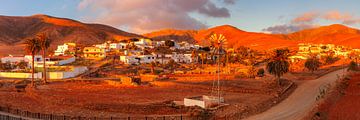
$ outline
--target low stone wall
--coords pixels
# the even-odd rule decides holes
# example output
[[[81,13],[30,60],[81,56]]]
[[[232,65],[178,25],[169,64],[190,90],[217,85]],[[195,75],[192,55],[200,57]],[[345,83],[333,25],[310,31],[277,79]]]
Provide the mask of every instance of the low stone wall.
[[[25,73],[9,72],[0,72],[0,77],[3,78],[12,78],[25,79],[32,78],[32,73]],[[34,74],[34,78],[38,78],[41,79],[42,77],[42,72],[39,72]]]

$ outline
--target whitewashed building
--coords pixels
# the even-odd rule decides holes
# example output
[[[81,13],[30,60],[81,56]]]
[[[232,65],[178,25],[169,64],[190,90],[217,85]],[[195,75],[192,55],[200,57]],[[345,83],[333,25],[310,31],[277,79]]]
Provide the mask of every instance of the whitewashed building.
[[[132,55],[128,56],[126,55],[120,56],[120,61],[124,63],[125,64],[144,64],[154,62],[156,61],[156,56],[151,54],[152,55],[137,55],[139,56]]]
[[[114,49],[118,50],[122,49],[126,49],[126,43],[111,43],[109,47],[110,49]]]
[[[136,45],[144,45],[148,46],[152,44],[152,41],[149,39],[138,39],[140,40],[133,43]]]
[[[193,61],[191,56],[193,55],[191,54],[178,53],[174,52],[172,55],[172,58],[175,62],[180,63],[188,63],[186,64],[191,63],[193,62],[191,61]]]
[[[76,48],[76,44],[74,43],[65,43],[62,45],[58,45],[56,51],[55,49],[54,55],[58,56],[63,55],[65,55],[67,51],[71,52],[75,52]]]

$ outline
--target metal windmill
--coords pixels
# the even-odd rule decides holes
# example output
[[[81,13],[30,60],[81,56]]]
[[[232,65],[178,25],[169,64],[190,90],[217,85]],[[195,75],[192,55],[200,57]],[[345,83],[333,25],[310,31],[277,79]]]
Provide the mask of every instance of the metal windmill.
[[[216,56],[217,64],[217,82],[214,78],[212,90],[211,92],[212,96],[216,96],[218,97],[218,101],[220,104],[221,97],[220,80],[220,57],[226,53],[227,44],[228,44],[227,40],[224,35],[220,34],[212,34],[209,39],[210,40],[212,45],[211,52]]]

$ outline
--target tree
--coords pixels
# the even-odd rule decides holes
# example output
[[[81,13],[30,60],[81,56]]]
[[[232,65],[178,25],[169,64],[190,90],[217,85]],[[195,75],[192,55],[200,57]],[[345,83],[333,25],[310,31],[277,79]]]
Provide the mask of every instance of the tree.
[[[161,64],[164,64],[164,59],[167,52],[168,54],[169,49],[168,51],[168,48],[161,46],[156,48],[155,47],[155,52],[158,53],[160,53],[161,57],[160,55],[161,60]]]
[[[358,69],[358,64],[356,62],[352,61],[351,61],[349,66],[348,71],[357,71]]]
[[[46,64],[46,59],[45,61],[46,56],[46,52],[47,50],[50,46],[51,41],[50,40],[48,36],[46,36],[43,32],[42,34],[38,34],[37,37],[38,43],[39,41],[39,46],[42,52],[43,60],[43,83],[47,83],[47,79]]]
[[[27,39],[26,39],[24,43],[25,45],[25,51],[31,55],[32,57],[32,71],[31,69],[32,75],[31,84],[34,88],[35,87],[34,76],[35,68],[34,64],[35,60],[35,54],[39,52],[40,50],[40,46],[38,40],[35,38],[29,38]]]
[[[26,68],[28,65],[28,63],[22,60],[22,62],[21,60],[18,64],[17,62],[17,66],[21,69],[26,69]]]
[[[254,66],[250,66],[248,69],[248,77],[251,78],[255,78],[257,72]]]
[[[321,62],[316,57],[312,57],[312,58],[307,59],[305,63],[305,67],[312,72],[312,73],[316,70],[321,66]]]
[[[193,50],[191,54],[192,62],[194,65],[197,60],[194,59],[198,58],[198,55],[196,50]]]
[[[276,51],[275,49],[275,54],[267,64],[266,68],[268,72],[276,77],[277,83],[279,86],[281,81],[280,80],[281,76],[289,71],[290,62],[289,64],[288,60],[288,56],[289,50],[287,49],[277,49]]]
[[[155,70],[156,64],[154,61],[150,63],[151,67],[151,73],[154,74],[155,74]]]
[[[173,71],[174,73],[174,69],[179,65],[172,59],[166,64],[166,68],[170,69],[172,73]]]
[[[257,76],[262,77],[264,76],[265,72],[266,71],[262,68],[260,68],[257,72]]]
[[[174,47],[175,46],[175,42],[170,40],[166,40],[165,43],[166,46],[169,47]]]
[[[203,68],[204,63],[207,59],[207,52],[202,52],[201,55],[201,67]]]

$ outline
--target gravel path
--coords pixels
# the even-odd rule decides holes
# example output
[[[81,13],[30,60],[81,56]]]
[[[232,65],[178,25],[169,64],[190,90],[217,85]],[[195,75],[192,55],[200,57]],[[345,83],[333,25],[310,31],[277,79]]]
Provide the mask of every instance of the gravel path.
[[[330,73],[319,78],[318,79],[306,81],[300,84],[294,92],[286,99],[277,105],[273,107],[262,113],[246,118],[245,120],[299,120],[304,119],[316,104],[316,98],[319,94],[320,88],[324,88],[325,86],[330,84],[334,84],[338,78],[338,76],[342,76],[343,74],[344,69],[342,69]]]

